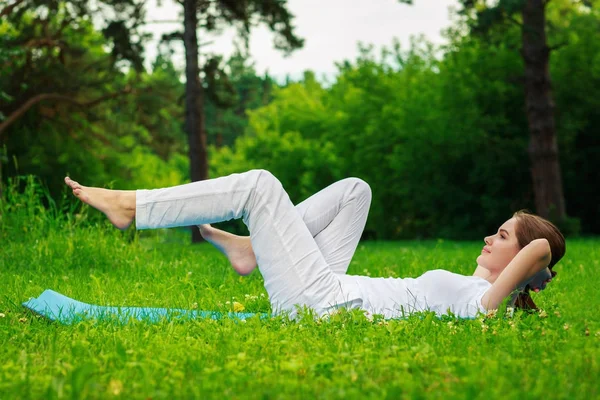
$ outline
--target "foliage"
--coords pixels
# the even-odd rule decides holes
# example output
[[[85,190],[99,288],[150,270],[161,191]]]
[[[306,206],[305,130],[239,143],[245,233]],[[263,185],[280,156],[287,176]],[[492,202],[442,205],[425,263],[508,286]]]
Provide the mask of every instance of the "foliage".
[[[53,0],[17,0],[3,6],[0,10],[8,22],[14,26],[24,40],[5,40],[3,44],[9,43],[11,49],[16,44],[25,48],[49,49],[55,56],[68,57],[73,50],[82,50],[72,48],[69,42],[63,40],[62,34],[64,30],[77,30],[83,21],[83,29],[90,25],[90,16],[96,16],[96,21],[102,24],[101,30],[104,38],[110,44],[111,52],[111,64],[123,62],[132,66],[137,70],[142,70],[143,52],[143,45],[148,36],[138,30],[145,16],[144,7],[145,3],[134,0],[100,0],[96,1],[82,0],[71,0],[67,1]]]
[[[565,4],[551,2],[549,12],[556,24],[561,24],[556,28],[557,33],[553,40],[559,47],[554,51],[551,66],[551,71],[554,83],[553,90],[555,95],[557,112],[556,116],[560,154],[563,171],[563,177],[567,206],[571,214],[580,218],[582,230],[586,232],[600,232],[598,217],[600,211],[596,202],[590,200],[597,197],[596,182],[600,182],[600,138],[597,132],[597,127],[600,122],[600,117],[597,111],[600,106],[600,24],[600,2],[588,12],[576,12]]]
[[[181,122],[177,118],[181,112],[178,99],[183,92],[178,73],[170,61],[160,55],[155,62],[152,75],[119,69],[114,63],[114,55],[106,52],[108,44],[105,38],[97,32],[87,18],[75,18],[61,11],[47,18],[49,26],[64,25],[55,35],[59,35],[61,48],[59,52],[52,46],[5,53],[8,67],[0,70],[0,82],[7,91],[2,105],[5,117],[19,108],[30,98],[46,93],[57,93],[63,97],[59,101],[44,100],[35,105],[4,132],[8,161],[3,175],[36,174],[44,180],[55,196],[61,191],[65,174],[76,173],[78,179],[85,176],[88,184],[104,185],[111,180],[120,186],[136,184],[130,180],[133,176],[147,175],[138,181],[152,187],[159,183],[166,185],[182,183],[188,174],[180,172],[182,163],[170,161],[171,157],[185,150]],[[36,40],[36,14],[28,11],[2,25],[7,34],[2,38],[15,49],[23,49],[17,45],[28,40]]]
[[[396,43],[378,55],[364,45],[357,60],[339,62],[337,78],[330,84],[322,84],[308,71],[300,82],[277,86],[269,76],[257,76],[250,59],[241,51],[228,60],[214,59],[212,85],[218,95],[209,97],[206,104],[211,178],[252,168],[267,168],[280,178],[295,203],[342,177],[357,176],[367,181],[373,189],[373,201],[365,238],[482,238],[519,208],[533,209],[533,196],[527,151],[528,135],[523,96],[523,64],[518,52],[521,31],[515,24],[497,25],[485,40],[470,34],[463,16],[447,31],[449,43],[438,49],[422,38],[415,38],[406,47]],[[183,126],[183,86],[169,54],[159,54],[149,72],[103,67],[111,64],[106,39],[84,19],[65,27],[62,37],[75,52],[62,65],[53,51],[42,49],[35,73],[8,67],[25,65],[27,52],[18,46],[8,50],[0,47],[0,77],[3,109],[18,96],[18,84],[38,88],[46,82],[55,85],[105,83],[76,95],[81,102],[129,88],[129,93],[84,109],[58,102],[39,103],[9,128],[0,158],[3,178],[29,173],[39,176],[56,198],[63,189],[62,177],[68,173],[88,184],[124,188],[159,187],[188,181],[187,146]],[[566,0],[548,2],[549,44],[555,47],[550,65],[556,108],[557,134],[568,214],[581,219],[583,233],[600,233],[596,188],[600,170],[597,125],[600,90],[599,7],[579,8]],[[2,21],[0,40],[15,41],[23,34],[11,23]],[[32,13],[22,16],[33,24]],[[60,24],[60,14],[52,24]]]
[[[233,145],[236,138],[242,135],[248,125],[247,111],[266,105],[272,100],[272,88],[276,85],[267,73],[264,77],[258,76],[248,55],[244,54],[240,48],[218,69],[225,72],[212,85],[216,88],[226,86],[220,90],[210,90],[205,106],[208,143],[213,144],[217,147]]]
[[[288,54],[304,45],[304,40],[296,36],[294,24],[294,17],[287,8],[286,1],[274,0],[252,0],[241,2],[226,0],[211,1],[207,0],[194,0],[192,6],[197,10],[198,21],[196,28],[200,28],[204,31],[213,32],[221,30],[225,26],[234,26],[247,46],[250,30],[254,25],[265,24],[274,34],[273,43],[275,48]],[[162,36],[165,41],[183,38],[183,32],[175,32]],[[184,2],[178,2],[181,6]]]
[[[285,141],[288,136],[300,134],[305,140],[321,143],[320,147],[331,149],[338,161],[333,173],[322,166],[317,174],[322,187],[341,176],[358,176],[368,181],[375,190],[368,229],[380,237],[408,237],[429,232],[424,236],[464,236],[466,232],[483,234],[511,211],[512,206],[502,193],[518,184],[527,189],[528,179],[504,183],[502,177],[511,174],[517,160],[526,169],[525,129],[510,128],[513,118],[501,114],[505,109],[504,105],[518,96],[518,89],[509,90],[502,84],[517,67],[509,52],[494,49],[494,57],[480,57],[481,47],[474,41],[470,53],[465,43],[460,53],[449,54],[443,63],[433,58],[432,49],[422,42],[414,42],[412,49],[403,54],[398,47],[383,57],[401,65],[396,69],[385,60],[377,61],[366,48],[355,67],[346,63],[334,85],[326,91],[309,74],[302,84],[295,84],[277,91],[271,104],[251,113],[249,129],[245,137],[237,140],[233,157],[229,149],[220,152],[227,157],[225,164],[246,167],[271,167],[293,193],[299,183],[288,175],[285,166],[274,164],[270,160],[284,158],[276,151],[277,145],[264,146],[260,141],[261,137],[267,136]],[[324,159],[324,154],[313,152],[304,156],[305,162],[315,166]],[[504,173],[490,183],[490,174],[498,174],[499,170]],[[521,153],[520,158],[507,158],[504,154]],[[488,186],[487,196],[481,196],[481,189]],[[492,79],[498,80],[496,85],[485,85]],[[465,190],[465,182],[477,190]],[[249,158],[257,161],[247,164],[241,162]],[[494,165],[489,163],[490,157],[499,162]],[[485,146],[492,139],[496,146]],[[496,71],[496,76],[490,76],[489,70]],[[465,71],[466,64],[473,68]]]
[[[415,39],[407,51],[397,44],[377,58],[369,47],[363,48],[361,56],[353,63],[342,63],[335,83],[330,87],[323,87],[308,74],[303,81],[278,90],[270,104],[250,113],[250,125],[244,138],[239,138],[232,149],[222,149],[215,160],[234,166],[233,170],[251,167],[270,168],[294,194],[297,183],[284,165],[272,164],[271,159],[280,157],[277,150],[268,153],[255,138],[265,136],[284,142],[289,135],[299,135],[303,140],[316,141],[323,147],[330,146],[337,161],[333,175],[327,168],[321,168],[321,188],[335,179],[338,173],[342,176],[357,176],[369,182],[373,190],[373,203],[367,227],[367,235],[383,238],[422,237],[477,238],[495,230],[498,224],[519,209],[533,209],[533,196],[527,151],[528,131],[525,115],[522,83],[523,65],[517,50],[521,34],[515,25],[487,33],[495,40],[485,40],[464,34],[458,22],[456,29],[449,31],[451,41],[440,58],[434,48],[422,39]],[[597,50],[598,15],[569,9],[570,14],[556,13],[570,18],[570,39],[554,54],[552,66],[558,109],[558,138],[562,158],[569,215],[582,218],[585,232],[599,232],[597,203],[592,200],[595,186],[590,179],[598,174],[596,135],[590,127],[598,87],[593,67],[581,69],[581,65],[594,65]],[[577,220],[562,227],[567,234],[578,231]],[[555,30],[550,39],[553,43],[560,41],[566,30]],[[584,87],[573,90],[574,67]],[[323,155],[315,153],[306,155],[306,161],[312,164]],[[215,173],[226,173],[233,169],[215,167]],[[549,19],[558,18],[550,9]],[[581,153],[593,155],[582,160]],[[581,62],[573,64],[572,60],[581,57]],[[246,158],[253,158],[255,162],[245,163]],[[582,197],[574,193],[589,193]]]

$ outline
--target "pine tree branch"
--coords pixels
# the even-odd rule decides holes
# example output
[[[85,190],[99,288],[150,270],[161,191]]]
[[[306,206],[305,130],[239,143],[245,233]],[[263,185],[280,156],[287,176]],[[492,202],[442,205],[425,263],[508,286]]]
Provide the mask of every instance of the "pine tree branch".
[[[567,45],[568,45],[568,41],[565,41],[558,43],[552,46],[550,46],[548,47],[548,51],[551,52],[555,50],[557,50]]]
[[[59,28],[55,34],[54,37],[58,37],[61,36],[65,28],[75,21],[75,19],[69,18],[65,18],[61,23],[60,27]]]
[[[132,89],[129,86],[121,91],[105,95],[91,101],[85,102],[81,102],[72,97],[66,95],[55,93],[45,93],[36,95],[27,101],[16,110],[3,121],[0,124],[0,141],[5,130],[36,104],[46,100],[52,100],[69,102],[81,108],[89,108],[99,104],[107,100],[113,99],[122,95],[131,93]]]
[[[510,15],[506,15],[507,19],[514,24],[520,27],[521,28],[523,28],[523,24],[514,18],[514,16]]]
[[[39,39],[31,39],[24,44],[24,47],[30,48],[39,47],[59,47],[64,50],[69,47],[66,44],[63,40],[58,40],[50,38],[41,38]]]
[[[2,17],[11,13],[11,11],[26,0],[16,0],[14,3],[4,8],[0,13],[0,17]]]

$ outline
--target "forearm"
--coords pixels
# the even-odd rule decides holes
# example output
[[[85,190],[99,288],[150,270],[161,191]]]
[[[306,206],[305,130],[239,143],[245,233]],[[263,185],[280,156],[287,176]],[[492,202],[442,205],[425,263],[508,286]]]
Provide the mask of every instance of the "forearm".
[[[538,273],[547,267],[551,259],[551,253],[548,241],[545,239],[536,239],[523,248],[508,265],[498,278],[498,280],[510,281],[512,276],[518,282],[517,287],[522,286],[527,283]]]

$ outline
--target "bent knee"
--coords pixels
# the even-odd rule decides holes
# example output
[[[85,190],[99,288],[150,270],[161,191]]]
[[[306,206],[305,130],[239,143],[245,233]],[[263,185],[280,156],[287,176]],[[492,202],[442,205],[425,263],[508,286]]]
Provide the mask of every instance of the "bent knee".
[[[372,192],[369,184],[365,181],[359,178],[353,177],[345,179],[345,180],[349,186],[350,184],[352,193],[357,197],[361,197],[370,202],[372,197]]]
[[[281,183],[278,178],[273,175],[270,171],[263,169],[255,169],[248,172],[256,176],[256,187],[260,189],[270,188],[275,187],[282,187]]]

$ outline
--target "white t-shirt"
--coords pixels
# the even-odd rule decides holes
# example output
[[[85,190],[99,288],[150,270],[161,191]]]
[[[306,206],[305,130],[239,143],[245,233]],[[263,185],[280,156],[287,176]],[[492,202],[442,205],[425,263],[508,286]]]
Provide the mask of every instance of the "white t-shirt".
[[[489,282],[479,277],[462,275],[439,269],[426,272],[417,278],[376,278],[364,276],[338,275],[344,288],[348,288],[359,296],[362,301],[353,302],[353,306],[366,310],[370,314],[382,314],[386,318],[400,318],[415,312],[426,311],[433,311],[439,316],[451,313],[461,318],[474,318],[478,312],[487,312],[481,304],[481,298],[491,286]]]

